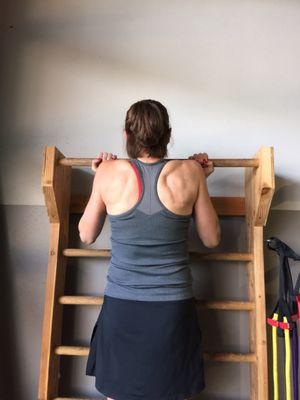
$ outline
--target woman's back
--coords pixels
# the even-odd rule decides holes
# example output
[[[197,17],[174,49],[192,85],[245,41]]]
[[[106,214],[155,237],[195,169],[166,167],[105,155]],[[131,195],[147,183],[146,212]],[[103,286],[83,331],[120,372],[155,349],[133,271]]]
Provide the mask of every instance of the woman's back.
[[[108,271],[105,293],[112,297],[140,300],[179,300],[193,297],[192,284],[192,276],[190,271],[187,239],[190,220],[197,193],[197,186],[188,170],[178,171],[180,161],[170,161],[163,159],[150,163],[146,163],[138,159],[131,159],[131,162],[118,160],[130,164],[131,170],[123,173],[129,177],[126,184],[122,173],[115,178],[112,191],[107,191],[106,200],[109,205],[108,214],[111,226],[111,237],[112,255]],[[114,203],[113,199],[116,194],[118,185],[122,185],[123,180],[123,194],[119,203]],[[130,193],[132,200],[134,190],[138,191],[137,199],[134,204],[126,202],[126,190]],[[173,204],[172,210],[166,207],[166,203],[171,204],[171,200]],[[117,171],[118,166],[114,164]]]
[[[167,109],[158,101],[148,99],[135,102],[126,113],[124,136],[126,140],[126,152],[131,160],[117,160],[104,156],[96,171],[91,198],[87,206],[80,225],[80,232],[89,244],[98,236],[102,229],[107,213],[111,224],[111,241],[112,251],[101,310],[92,332],[86,374],[96,377],[95,386],[104,395],[110,398],[123,398],[141,400],[163,399],[176,400],[187,399],[201,392],[205,388],[201,334],[197,318],[196,302],[193,293],[187,240],[190,218],[194,217],[198,233],[204,244],[215,245],[218,239],[217,218],[209,197],[206,185],[206,176],[197,160],[165,160],[171,131]]]

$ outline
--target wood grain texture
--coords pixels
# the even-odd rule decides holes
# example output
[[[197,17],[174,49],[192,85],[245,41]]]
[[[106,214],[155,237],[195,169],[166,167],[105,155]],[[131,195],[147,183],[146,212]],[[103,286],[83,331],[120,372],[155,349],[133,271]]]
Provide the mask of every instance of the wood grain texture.
[[[44,158],[41,183],[50,224],[50,235],[47,276],[46,285],[41,347],[38,395],[38,400],[48,400],[58,395],[58,383],[60,359],[55,354],[53,350],[61,341],[62,325],[62,307],[57,300],[64,292],[66,262],[66,258],[62,256],[61,250],[66,247],[68,243],[69,221],[69,213],[71,182],[71,168],[62,166],[58,164],[58,159],[65,157],[54,147],[47,146],[44,150]]]

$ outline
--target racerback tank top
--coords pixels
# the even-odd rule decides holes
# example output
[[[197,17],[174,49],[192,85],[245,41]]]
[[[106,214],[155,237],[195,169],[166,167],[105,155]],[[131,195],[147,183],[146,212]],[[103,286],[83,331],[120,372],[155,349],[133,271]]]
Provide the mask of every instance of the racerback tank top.
[[[109,296],[119,298],[145,301],[179,300],[193,297],[192,283],[193,279],[189,265],[189,255],[187,242],[189,225],[192,214],[188,215],[180,215],[168,210],[160,200],[157,191],[157,182],[161,171],[168,160],[162,159],[152,163],[146,163],[136,159],[131,159],[130,162],[135,171],[138,180],[140,196],[136,204],[128,211],[115,215],[108,214],[111,227],[111,257],[107,274],[107,281],[104,293]]]

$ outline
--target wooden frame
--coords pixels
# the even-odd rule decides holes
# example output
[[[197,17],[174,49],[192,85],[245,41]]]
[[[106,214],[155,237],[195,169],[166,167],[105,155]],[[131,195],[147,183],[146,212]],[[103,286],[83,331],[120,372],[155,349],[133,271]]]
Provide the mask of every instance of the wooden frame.
[[[191,258],[221,261],[244,261],[248,271],[248,301],[198,301],[199,307],[220,310],[249,311],[249,322],[250,336],[249,353],[205,353],[205,359],[232,362],[250,362],[251,380],[251,400],[268,400],[266,322],[263,244],[263,227],[266,223],[275,186],[274,173],[273,147],[262,146],[252,159],[212,159],[216,167],[245,167],[245,197],[212,197],[212,201],[219,216],[244,216],[247,226],[247,252],[233,253],[203,253],[191,252]],[[65,304],[82,305],[101,305],[104,298],[95,296],[64,296],[66,266],[68,257],[110,257],[110,249],[68,249],[69,213],[82,213],[88,199],[82,196],[71,198],[71,175],[73,166],[90,166],[92,159],[66,158],[55,146],[45,146],[42,176],[42,186],[50,224],[50,239],[42,337],[38,396],[38,400],[63,400],[75,398],[60,398],[58,392],[60,357],[69,355],[76,356],[87,356],[90,348],[63,345],[61,341],[62,333],[62,308]]]

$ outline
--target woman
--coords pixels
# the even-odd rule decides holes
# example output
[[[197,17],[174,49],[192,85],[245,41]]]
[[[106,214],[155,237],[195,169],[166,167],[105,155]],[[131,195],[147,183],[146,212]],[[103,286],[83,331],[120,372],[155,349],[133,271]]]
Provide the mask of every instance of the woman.
[[[206,179],[214,170],[212,163],[208,161],[206,153],[195,154],[186,160],[166,160],[167,148],[171,135],[168,112],[160,102],[153,100],[141,100],[131,105],[126,115],[124,134],[129,160],[118,160],[116,155],[104,152],[92,164],[95,175],[91,196],[78,227],[81,240],[87,244],[94,243],[102,228],[107,214],[109,218],[111,227],[111,258],[108,271],[103,304],[91,335],[89,354],[86,367],[86,375],[95,376],[95,385],[99,392],[115,400],[184,400],[201,392],[205,386],[201,334],[192,287],[193,278],[190,271],[187,238],[190,219],[194,218],[197,231],[205,246],[216,247],[220,240],[220,227],[218,218],[208,194]]]

